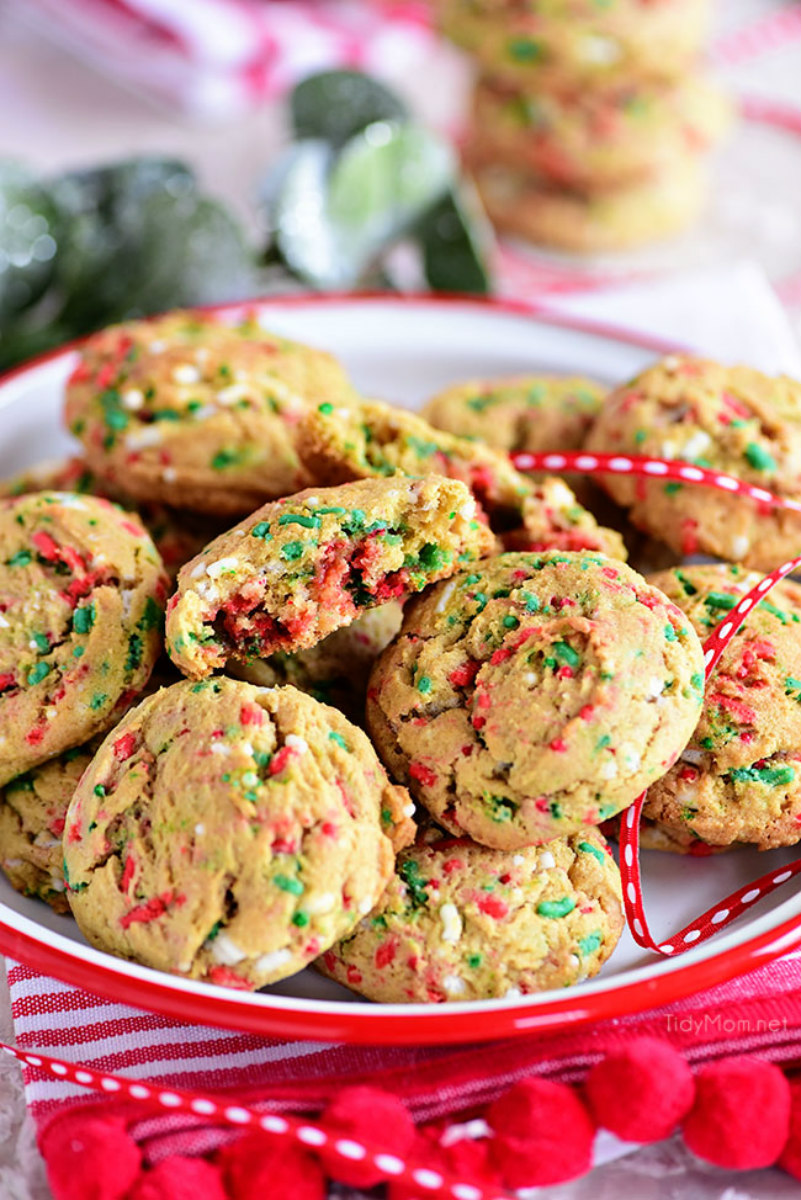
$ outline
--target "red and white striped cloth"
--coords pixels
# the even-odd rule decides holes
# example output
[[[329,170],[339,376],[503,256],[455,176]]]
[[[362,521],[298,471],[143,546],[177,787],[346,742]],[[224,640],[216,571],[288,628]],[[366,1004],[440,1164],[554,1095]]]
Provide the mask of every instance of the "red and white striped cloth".
[[[433,51],[436,41],[429,24],[426,4],[405,0],[185,0],[27,0],[19,13],[102,72],[172,108],[201,119],[228,119],[282,93],[307,74],[331,67],[353,67],[384,77],[399,78]]]

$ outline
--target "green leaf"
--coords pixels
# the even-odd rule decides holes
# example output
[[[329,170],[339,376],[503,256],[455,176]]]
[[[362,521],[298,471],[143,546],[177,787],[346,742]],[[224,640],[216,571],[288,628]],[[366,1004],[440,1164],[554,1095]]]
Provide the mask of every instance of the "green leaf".
[[[57,245],[61,222],[59,211],[49,191],[27,168],[15,162],[0,162],[0,320],[5,325],[37,302],[49,287],[54,277]]]
[[[383,122],[371,126],[351,140],[337,156],[323,140],[300,142],[287,153],[274,174],[272,217],[279,254],[291,271],[319,289],[352,288],[374,265],[384,250],[412,229],[427,210],[445,193],[453,180],[455,167],[453,152],[447,143],[420,127],[412,124],[394,125]]]
[[[312,75],[296,86],[290,98],[291,117],[295,135],[299,139],[319,139],[338,147],[371,124],[382,121],[399,121],[408,117],[408,111],[399,97],[374,79],[355,71],[333,70]]]
[[[488,295],[492,287],[489,265],[493,241],[491,230],[477,200],[463,184],[450,192],[424,217],[419,226],[419,234],[425,274],[429,286],[434,290]]]

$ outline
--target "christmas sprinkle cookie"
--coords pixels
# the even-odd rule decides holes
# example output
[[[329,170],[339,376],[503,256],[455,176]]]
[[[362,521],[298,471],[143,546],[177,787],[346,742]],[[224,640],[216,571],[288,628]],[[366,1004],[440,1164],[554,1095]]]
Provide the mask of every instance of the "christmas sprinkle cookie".
[[[700,215],[707,190],[705,172],[698,158],[690,155],[647,179],[611,191],[587,193],[549,186],[520,166],[485,164],[471,160],[468,153],[468,164],[489,217],[500,232],[565,251],[580,254],[592,254],[627,249],[674,235],[693,223]]]
[[[600,4],[595,0],[467,0],[435,0],[440,31],[472,55],[486,72],[523,87],[536,87],[542,90],[582,90],[588,85],[594,88],[616,82],[631,85],[643,79],[669,83],[684,76],[697,58],[706,37],[710,16],[710,0],[675,0],[649,4],[638,0],[615,0]]]
[[[309,412],[302,422],[299,443],[303,460],[316,478],[331,485],[358,478],[390,476],[397,473],[415,476],[433,472],[466,482],[488,514],[492,527],[499,533],[519,530],[526,545],[536,542],[538,548],[562,545],[561,533],[569,525],[579,546],[625,558],[625,548],[618,534],[598,526],[591,514],[583,510],[565,484],[553,488],[547,497],[512,467],[505,455],[482,443],[436,429],[417,415],[379,403],[366,401],[348,406],[323,405]],[[553,539],[549,539],[549,508],[557,512]],[[586,540],[581,539],[582,532],[589,534]]]
[[[375,659],[398,632],[402,619],[402,607],[400,601],[391,601],[379,607],[367,610],[350,625],[335,631],[311,648],[294,654],[277,653],[267,659],[256,659],[246,663],[230,662],[228,669],[231,674],[260,686],[291,684],[320,701],[337,707],[358,724],[363,724],[368,677]]]
[[[180,571],[177,591],[167,607],[167,649],[176,666],[190,678],[201,678],[235,658],[240,662],[308,649],[332,632],[350,624],[363,611],[428,586],[493,551],[496,539],[478,517],[476,502],[463,483],[432,475],[422,479],[395,478],[361,481],[336,488],[308,490],[261,508],[232,530],[218,538]]]
[[[769,596],[752,611],[731,640],[707,686],[701,718],[679,761],[649,789],[644,813],[665,837],[691,850],[696,841],[712,847],[726,847],[736,843],[751,843],[765,850],[801,841],[801,586],[786,580],[773,588]],[[732,564],[681,567],[649,577],[683,611],[703,639],[759,581],[759,575]]]
[[[544,555],[511,553],[484,561],[407,604],[400,634],[375,663],[368,692],[367,727],[387,768],[446,829],[502,851],[545,842],[596,824],[622,810],[679,758],[701,713],[705,669],[700,641],[681,609],[624,564],[598,555],[552,552]]]
[[[729,367],[697,357],[673,355],[656,364],[610,394],[586,441],[586,449],[620,454],[633,453],[683,460],[726,473],[785,498],[801,499],[801,384],[785,376],[771,377],[749,367]],[[606,475],[603,482],[615,500],[629,509],[629,517],[635,525],[665,542],[679,555],[708,554],[766,571],[797,554],[801,545],[801,515],[792,512],[772,509],[721,491],[674,482],[624,479]]]
[[[338,362],[330,355],[266,332],[255,319],[232,328],[202,313],[176,312],[157,319],[116,326],[90,337],[67,387],[66,418],[70,431],[82,441],[89,465],[134,497],[218,515],[244,514],[269,499],[295,491],[308,482],[295,450],[295,428],[307,405],[353,397],[353,390]]]
[[[472,125],[468,135],[469,155],[475,162],[496,162],[527,170],[544,181],[588,192],[632,184],[669,170],[686,156],[707,150],[724,135],[730,120],[730,109],[723,95],[702,75],[690,75],[675,86],[655,86],[626,80],[607,87],[560,93],[538,89],[527,93],[493,78],[481,78],[474,91]]]
[[[62,839],[68,805],[84,771],[91,762],[102,739],[100,735],[84,745],[73,748],[10,781],[0,792],[0,866],[13,887],[26,896],[42,899],[56,912],[66,914],[70,911],[65,892]]]
[[[167,581],[154,544],[134,518],[103,499],[66,493],[43,492],[0,501],[0,786],[20,774],[107,729],[121,709],[144,688],[161,647],[161,633]]]
[[[422,416],[435,428],[482,442],[500,451],[548,452],[581,449],[585,438],[608,390],[601,384],[583,377],[539,375],[478,379],[454,384],[431,398],[422,410]]]
[[[572,985],[596,974],[616,946],[624,927],[620,874],[604,838],[595,828],[555,840],[543,848],[527,847],[513,853],[489,849],[464,839],[443,838],[405,850],[398,857],[395,874],[378,906],[350,934],[322,956],[317,966],[325,974],[370,999],[387,1003],[469,1001],[518,996]]]
[[[297,972],[343,937],[375,906],[392,874],[395,850],[408,843],[414,831],[408,794],[390,784],[366,736],[339,713],[291,687],[264,690],[240,681],[219,678],[198,683],[183,681],[157,693],[130,712],[104,742],[69,805],[64,838],[65,868],[70,906],[82,932],[97,948],[167,971],[234,988],[256,989]]]
[[[37,464],[6,481],[0,481],[0,496],[16,496],[44,490],[69,492],[99,496],[112,501],[137,516],[151,537],[169,576],[174,579],[182,565],[201,551],[208,542],[222,531],[221,520],[189,511],[180,511],[163,504],[141,500],[135,501],[117,488],[111,481],[96,474],[81,457]]]

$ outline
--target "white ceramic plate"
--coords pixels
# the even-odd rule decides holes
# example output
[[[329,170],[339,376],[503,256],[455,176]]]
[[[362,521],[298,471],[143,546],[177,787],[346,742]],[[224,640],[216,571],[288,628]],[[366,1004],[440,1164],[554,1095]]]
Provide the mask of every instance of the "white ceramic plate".
[[[418,1044],[495,1038],[646,1009],[741,974],[801,942],[801,893],[790,888],[760,902],[718,937],[668,962],[641,950],[626,934],[599,978],[576,987],[508,1001],[439,1005],[377,1005],[361,1001],[311,970],[255,995],[172,977],[88,948],[71,919],[57,916],[42,903],[17,895],[4,878],[0,879],[0,949],[42,971],[111,998],[181,1018],[253,1032],[359,1042]],[[246,305],[265,311],[274,330],[332,351],[342,358],[362,391],[413,408],[447,383],[472,376],[544,371],[585,373],[611,384],[625,380],[671,346],[620,331],[546,316],[524,306],[452,299],[379,297],[349,298],[296,297]],[[764,855],[746,850],[701,859],[646,852],[643,872],[647,910],[655,936],[662,941],[735,888],[794,857],[792,849]],[[0,478],[35,462],[66,454],[75,448],[60,426],[62,387],[74,364],[76,353],[68,348],[27,365],[0,380]],[[219,312],[234,315],[242,310],[230,305]]]

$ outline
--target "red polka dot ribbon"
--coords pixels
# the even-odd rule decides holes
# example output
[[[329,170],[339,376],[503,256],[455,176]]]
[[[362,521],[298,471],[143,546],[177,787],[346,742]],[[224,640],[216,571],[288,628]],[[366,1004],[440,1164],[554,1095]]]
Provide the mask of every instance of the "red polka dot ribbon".
[[[673,958],[704,941],[733,921],[757,901],[801,873],[801,859],[766,874],[734,891],[675,934],[659,942],[651,934],[645,914],[639,859],[639,827],[646,796],[644,791],[622,815],[619,835],[621,876],[627,919],[633,936],[640,946]],[[647,457],[583,453],[521,453],[512,455],[513,464],[520,471],[572,471],[589,474],[627,474],[680,481],[738,495],[768,507],[801,512],[801,502],[781,497],[729,475],[681,461],[670,461]],[[704,644],[705,677],[708,684],[726,647],[747,616],[778,582],[793,572],[801,570],[800,555],[763,577],[718,624]]]
[[[378,1145],[369,1145],[351,1136],[345,1136],[302,1118],[270,1112],[245,1104],[232,1103],[227,1098],[175,1089],[94,1070],[90,1067],[63,1061],[39,1052],[31,1053],[0,1042],[0,1049],[21,1062],[63,1082],[70,1082],[121,1100],[134,1100],[168,1112],[205,1117],[243,1130],[258,1131],[275,1138],[294,1143],[315,1153],[324,1151],[333,1175],[336,1161],[344,1164],[361,1163],[374,1168],[384,1180],[405,1184],[419,1200],[426,1196],[442,1198],[446,1200],[513,1200],[512,1194],[497,1186],[488,1186],[463,1180],[396,1154],[382,1151]]]
[[[606,474],[627,475],[682,482],[705,487],[750,499],[761,505],[801,513],[801,501],[777,496],[765,489],[745,482],[731,475],[678,460],[666,460],[646,456],[601,454],[581,452],[545,453],[518,452],[511,456],[512,463],[519,471],[566,471],[589,474]]]

